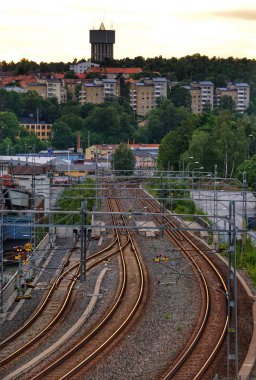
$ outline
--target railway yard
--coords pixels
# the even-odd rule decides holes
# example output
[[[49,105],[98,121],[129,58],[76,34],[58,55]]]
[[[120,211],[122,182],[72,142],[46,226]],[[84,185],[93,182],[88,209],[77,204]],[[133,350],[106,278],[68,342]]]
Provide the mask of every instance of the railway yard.
[[[109,181],[104,184],[104,200],[100,209],[107,212],[101,218],[107,226],[113,225],[100,237],[91,239],[87,253],[85,282],[79,280],[81,239],[57,237],[54,246],[48,253],[31,291],[31,298],[13,304],[1,326],[0,361],[0,378],[4,380],[19,379],[31,380],[35,379],[138,380],[201,380],[227,379],[227,332],[228,326],[227,303],[227,265],[211,247],[184,228],[182,221],[171,215],[157,215],[162,209],[157,201],[149,198],[137,183],[113,183]],[[253,333],[253,298],[238,280],[237,294],[238,310],[238,340],[239,348],[238,365],[240,369],[245,361]],[[236,379],[234,366],[230,367],[230,380]],[[133,211],[132,216],[122,215],[122,211]],[[143,232],[142,225],[155,226]]]

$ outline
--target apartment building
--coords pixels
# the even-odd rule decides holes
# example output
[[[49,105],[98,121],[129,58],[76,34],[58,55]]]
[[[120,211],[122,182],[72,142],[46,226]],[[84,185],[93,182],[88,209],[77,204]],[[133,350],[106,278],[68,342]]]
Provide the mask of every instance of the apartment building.
[[[192,82],[189,87],[185,86],[184,87],[189,89],[190,90],[191,98],[191,108],[193,113],[197,114],[201,114],[204,108],[206,107],[210,107],[210,109],[213,109],[214,103],[214,85],[212,82],[208,81],[200,81],[198,82]]]
[[[29,91],[34,91],[38,93],[39,95],[45,99],[47,98],[47,87],[46,83],[40,83],[34,82],[32,83],[27,83],[26,85],[26,89]]]
[[[82,82],[81,79],[74,79],[64,78],[63,81],[68,94],[69,94],[72,101],[78,101],[78,86],[80,86]]]
[[[41,96],[45,99],[52,97],[56,97],[58,101],[58,103],[62,103],[67,102],[67,91],[62,80],[56,79],[38,79],[37,82],[29,83],[26,84],[26,89],[31,91],[35,91]]]
[[[72,65],[71,64],[69,68],[71,72],[72,71],[73,71],[77,74],[82,74],[87,71],[91,68],[100,67],[100,65],[92,62],[90,61],[85,61]]]
[[[250,86],[246,83],[228,83],[227,85],[227,89],[235,93],[236,93],[235,102],[236,106],[235,110],[239,112],[243,112],[249,107],[250,97]]]
[[[80,99],[81,104],[89,103],[98,104],[103,103],[106,98],[111,97],[120,97],[120,81],[113,79],[104,79],[100,80],[98,79],[89,81],[85,81],[82,86],[80,93]]]
[[[191,108],[193,113],[197,114],[201,114],[204,108],[204,107],[208,106],[212,109],[219,106],[220,101],[221,97],[226,96],[230,96],[233,100],[235,104],[235,110],[239,112],[244,112],[248,108],[250,99],[250,86],[246,83],[228,83],[226,87],[219,87],[214,90],[214,84],[209,81],[204,81],[200,82],[193,82],[188,86],[183,86],[190,91],[191,97]]]
[[[48,79],[46,80],[47,92],[47,98],[56,97],[58,101],[58,103],[63,103],[67,102],[67,91],[62,84],[62,81],[60,80],[52,79]]]
[[[148,113],[151,109],[156,108],[157,103],[157,99],[162,97],[167,98],[167,78],[154,78],[152,79],[145,79],[141,81],[131,83],[130,94],[130,104],[132,108],[137,115],[144,116]]]
[[[221,87],[217,87],[215,91],[215,106],[218,107],[220,103],[221,97],[227,96],[231,97],[234,102],[234,104],[237,104],[237,90],[233,88]]]

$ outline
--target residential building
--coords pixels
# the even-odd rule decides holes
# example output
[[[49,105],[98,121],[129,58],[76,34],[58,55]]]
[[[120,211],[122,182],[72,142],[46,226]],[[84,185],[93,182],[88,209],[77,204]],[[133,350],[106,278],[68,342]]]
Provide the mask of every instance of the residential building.
[[[46,83],[43,83],[33,82],[31,83],[27,83],[26,85],[26,89],[29,91],[34,91],[38,93],[39,95],[45,99],[47,98],[47,87]]]
[[[70,71],[73,71],[78,74],[81,74],[87,71],[91,68],[95,68],[100,67],[100,65],[92,62],[90,61],[83,61],[85,62],[80,62],[76,64],[70,65]]]
[[[162,97],[167,98],[167,78],[158,78],[148,79],[144,79],[140,81],[134,82],[131,83],[130,94],[130,104],[132,108],[137,115],[144,116],[152,109],[157,107],[157,99]]]
[[[100,160],[105,158],[108,162],[109,161],[111,157],[115,152],[118,146],[118,144],[112,144],[106,145],[108,144],[103,144],[101,145],[93,145],[89,147],[85,150],[85,155],[87,160],[96,160],[96,158]]]
[[[57,97],[58,103],[63,103],[67,102],[67,91],[65,87],[64,86],[64,80],[62,79],[38,79],[37,82],[32,82],[26,83],[26,89],[31,91],[35,91],[41,96],[45,99],[53,97]]]
[[[21,118],[20,121],[20,125],[30,132],[35,134],[40,140],[49,140],[50,138],[51,133],[52,129],[52,124],[44,122],[45,121],[38,121],[34,118],[32,117],[28,117],[26,118]]]
[[[159,148],[159,144],[131,144],[129,146],[133,152],[135,159],[135,168],[138,169],[146,169],[151,170],[156,168],[157,164],[157,159]]]
[[[107,97],[120,97],[120,81],[113,79],[96,79],[89,81],[85,81],[82,86],[80,93],[80,100],[81,104],[89,103],[98,104],[103,103]]]
[[[58,101],[58,103],[63,103],[67,102],[67,91],[62,84],[62,82],[61,80],[53,79],[48,79],[46,80],[47,92],[47,98],[56,97]]]
[[[104,25],[105,24],[101,23],[99,30],[90,30],[91,56],[91,61],[102,62],[106,59],[108,59],[113,60],[114,56],[115,31],[113,30],[106,30]]]
[[[240,112],[244,112],[249,106],[250,96],[250,86],[246,83],[228,83],[227,86],[227,88],[231,90],[236,91],[237,95],[236,96],[236,111]]]
[[[210,107],[210,109],[213,109],[214,101],[214,85],[212,82],[208,81],[201,81],[197,82],[192,82],[188,88],[188,86],[184,86],[184,87],[189,89],[190,90],[191,98],[191,108],[193,113],[197,114],[201,114],[204,108],[206,107]]]
[[[135,169],[153,169],[156,167],[158,152],[160,144],[132,144],[128,143],[127,145],[132,151],[135,157]],[[113,155],[118,147],[118,144],[103,144],[101,145],[93,145],[87,148],[85,151],[86,160],[96,161],[101,162],[105,161],[107,165],[111,162]]]
[[[234,102],[234,104],[237,104],[237,90],[233,88],[221,87],[219,87],[215,89],[215,107],[218,107],[220,103],[221,97],[226,96],[230,96]]]
[[[72,101],[78,101],[78,92],[79,94],[78,86],[81,86],[82,80],[80,79],[73,79],[65,78],[64,77],[63,82],[67,91],[67,94],[69,94]]]
[[[18,86],[7,86],[3,88],[4,90],[8,92],[13,92],[11,91],[21,94],[27,92],[26,89],[23,88]]]

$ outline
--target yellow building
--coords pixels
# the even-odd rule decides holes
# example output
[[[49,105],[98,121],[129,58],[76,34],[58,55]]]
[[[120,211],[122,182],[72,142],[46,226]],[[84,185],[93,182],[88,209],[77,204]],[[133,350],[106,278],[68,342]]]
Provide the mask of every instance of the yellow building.
[[[103,103],[106,98],[111,97],[120,97],[120,81],[113,79],[96,79],[91,81],[87,81],[83,83],[80,93],[80,100],[81,104],[89,103],[98,104]]]
[[[26,85],[26,89],[29,91],[34,91],[38,93],[39,95],[45,99],[47,98],[47,87],[45,83],[40,83],[34,82],[32,83],[27,83]]]
[[[106,145],[108,144],[105,144],[101,145],[93,145],[89,147],[85,150],[85,153],[86,159],[91,160],[102,159],[104,158],[108,160],[112,155],[114,153],[118,146],[118,144]]]
[[[193,82],[191,83],[189,88],[191,96],[191,108],[193,113],[197,114],[201,114],[204,108],[206,107],[210,107],[211,111],[213,109],[214,101],[214,85],[212,82],[208,81],[202,81],[198,82]]]
[[[144,79],[143,81],[135,82],[131,83],[130,92],[130,104],[132,108],[137,115],[144,116],[151,110],[157,106],[157,98],[167,98],[167,78],[153,78],[151,79]]]
[[[41,140],[49,140],[51,135],[52,129],[52,124],[42,123],[34,123],[30,121],[26,121],[28,122],[22,122],[20,125],[28,131],[33,133]]]
[[[237,104],[237,91],[236,89],[224,88],[216,88],[215,93],[215,104],[218,108],[220,101],[221,97],[226,96],[230,96],[234,102],[234,104]]]

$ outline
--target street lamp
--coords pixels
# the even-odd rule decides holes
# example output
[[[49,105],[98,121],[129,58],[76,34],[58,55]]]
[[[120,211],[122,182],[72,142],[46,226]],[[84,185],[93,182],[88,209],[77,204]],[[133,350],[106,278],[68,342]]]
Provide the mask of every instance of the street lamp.
[[[197,171],[203,170],[204,168],[202,165],[201,167],[197,167],[193,169],[194,172]]]
[[[194,180],[194,173],[197,172],[199,173],[201,169],[202,170],[205,168],[202,166],[200,167],[194,168],[192,172],[192,193],[193,195]],[[198,186],[199,194],[199,208],[200,206],[200,179],[199,181],[199,188]],[[200,178],[200,174],[199,177]]]
[[[248,142],[248,161],[250,158],[250,151],[251,141],[254,135],[253,134],[249,134],[248,137],[249,137]]]
[[[68,156],[68,176],[70,179],[70,152],[69,148],[67,152]]]
[[[188,171],[189,173],[189,168],[191,164],[198,164],[199,162],[197,160],[196,162],[192,162],[188,163]]]
[[[183,160],[183,173],[184,175],[185,167],[185,160],[188,159],[192,159],[195,157],[191,156],[189,157],[184,157]]]

